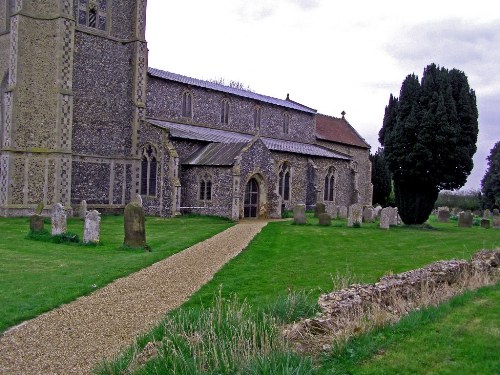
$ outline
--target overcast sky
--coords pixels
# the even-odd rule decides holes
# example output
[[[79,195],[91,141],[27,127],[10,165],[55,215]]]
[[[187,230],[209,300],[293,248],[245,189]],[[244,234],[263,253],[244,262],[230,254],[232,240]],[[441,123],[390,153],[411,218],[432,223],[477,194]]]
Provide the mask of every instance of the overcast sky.
[[[486,168],[486,158],[495,142],[500,141],[500,13],[494,0],[463,1],[423,0],[410,4],[404,1],[274,0],[184,0],[180,1],[148,0],[146,37],[149,50],[149,66],[200,79],[224,78],[227,82],[231,80],[239,81],[258,93],[284,99],[289,92],[291,99],[316,109],[321,113],[338,117],[343,110],[348,120],[372,147],[372,153],[378,148],[378,132],[381,127],[385,108],[391,93],[398,96],[402,82],[408,74],[414,73],[421,77],[424,67],[433,62],[449,69],[456,68],[464,71],[477,95],[479,112],[479,129],[478,150],[474,158],[475,167],[464,189],[478,189]]]

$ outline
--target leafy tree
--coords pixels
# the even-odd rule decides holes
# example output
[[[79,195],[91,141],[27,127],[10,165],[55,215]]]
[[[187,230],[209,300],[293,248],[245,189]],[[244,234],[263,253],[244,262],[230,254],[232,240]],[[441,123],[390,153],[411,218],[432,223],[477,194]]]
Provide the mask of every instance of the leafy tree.
[[[488,162],[488,168],[481,182],[482,192],[483,207],[488,208],[492,208],[496,206],[500,206],[500,142],[497,142],[491,150],[490,154],[487,158]]]
[[[386,162],[384,155],[384,151],[382,148],[378,148],[374,155],[370,154],[370,158],[372,165],[372,174],[371,179],[373,186],[373,202],[381,204],[383,206],[387,206],[392,188],[391,175]]]
[[[425,68],[421,82],[415,74],[408,75],[402,84],[399,99],[391,94],[388,105],[385,110],[383,125],[379,133],[379,140],[384,148],[384,154],[393,177],[396,201],[402,220],[407,224],[421,224],[428,219],[440,190],[454,190],[463,186],[473,167],[472,158],[476,150],[478,127],[478,116],[475,93],[469,86],[467,77],[464,72],[454,69],[450,70],[431,64]]]

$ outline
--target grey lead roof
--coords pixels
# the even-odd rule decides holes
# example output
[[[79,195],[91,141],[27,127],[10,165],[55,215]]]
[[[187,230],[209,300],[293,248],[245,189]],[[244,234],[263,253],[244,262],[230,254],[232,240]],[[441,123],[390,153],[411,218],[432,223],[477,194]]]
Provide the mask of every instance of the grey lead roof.
[[[172,137],[177,138],[220,143],[249,143],[254,137],[253,135],[227,131],[192,125],[175,123],[152,119],[148,119],[145,121],[157,126],[168,129]],[[350,160],[351,158],[347,156],[317,145],[264,137],[260,137],[269,150],[274,151],[293,153],[314,156],[339,159]]]
[[[235,162],[235,158],[240,154],[242,150],[248,143],[211,143],[203,147],[202,147],[181,163],[185,165],[199,165],[222,166],[232,166]]]
[[[235,95],[271,104],[296,110],[315,114],[318,111],[293,101],[280,99],[267,96],[244,90],[231,87],[208,81],[193,78],[153,68],[148,68],[148,72],[151,76],[164,79],[191,85]]]

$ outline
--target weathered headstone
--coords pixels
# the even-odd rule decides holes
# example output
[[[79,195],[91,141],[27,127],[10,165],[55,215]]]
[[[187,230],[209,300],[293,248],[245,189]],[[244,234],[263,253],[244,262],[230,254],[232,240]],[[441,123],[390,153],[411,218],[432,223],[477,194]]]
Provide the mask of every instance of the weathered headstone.
[[[356,203],[349,206],[348,219],[348,227],[352,227],[355,225],[361,225],[362,223],[362,219],[363,213],[362,215],[363,210],[361,205]]]
[[[338,217],[341,219],[346,219],[348,216],[348,208],[345,206],[339,206],[338,209]]]
[[[490,219],[492,215],[489,209],[485,209],[483,212],[483,213],[482,217],[486,219]]]
[[[84,226],[83,243],[99,243],[100,239],[100,223],[101,219],[100,214],[97,210],[87,211],[85,218]]]
[[[306,224],[307,220],[306,221],[306,216],[305,214],[306,208],[305,204],[298,204],[294,207],[293,212],[294,224]]]
[[[383,229],[388,229],[390,228],[390,224],[392,221],[394,216],[392,207],[386,207],[381,210],[380,221],[380,228]]]
[[[44,203],[43,202],[39,202],[39,203],[35,209],[35,214],[37,215],[41,215],[43,211],[44,207]]]
[[[314,210],[314,217],[319,217],[319,215],[325,213],[326,211],[325,204],[323,203],[320,202],[316,203]]]
[[[492,221],[492,227],[495,229],[500,229],[500,217],[498,214],[497,216],[493,216]]]
[[[461,227],[472,227],[473,219],[473,215],[471,211],[469,210],[465,211],[459,212],[458,217],[458,226]]]
[[[439,206],[437,214],[439,223],[440,222],[446,223],[449,222],[450,216],[450,212],[448,207],[440,207]]]
[[[319,217],[319,225],[324,226],[330,226],[331,224],[331,217],[330,215],[326,213],[321,213],[323,214],[319,214],[318,219]]]
[[[487,229],[491,228],[490,227],[490,219],[486,219],[485,218],[481,219],[481,227]]]
[[[145,216],[144,211],[142,206],[140,206],[136,200],[135,200],[126,205],[124,212],[124,245],[129,247],[138,248],[144,248],[146,245]]]
[[[456,208],[452,208],[451,211],[451,215],[453,216],[457,216],[459,211],[458,208],[454,207]]]
[[[61,203],[55,203],[52,209],[51,222],[51,232],[52,236],[59,235],[66,233],[67,229],[67,217],[66,212],[64,208]]]
[[[327,211],[326,213],[328,213],[331,217],[332,219],[336,219],[338,216],[338,206],[330,206]]]
[[[35,214],[30,217],[30,231],[36,233],[40,233],[44,231],[44,219],[41,215]]]
[[[86,200],[82,200],[80,203],[79,212],[79,217],[83,219],[87,218],[86,217],[87,211],[87,204]]]
[[[494,216],[499,216],[500,214],[500,213],[499,209],[493,209],[492,214]]]
[[[380,205],[379,205],[374,208],[374,216],[376,219],[380,219],[380,216],[382,208]]]
[[[142,196],[140,194],[136,194],[134,198],[132,199],[131,203],[134,203],[141,207],[143,207],[143,203]]]
[[[392,226],[396,226],[403,222],[402,221],[401,217],[399,215],[398,209],[398,208],[396,207],[392,208],[392,210],[393,215],[392,218],[390,225]]]
[[[363,222],[368,223],[370,223],[374,221],[374,216],[375,218],[373,207],[369,206],[368,206],[363,209]]]

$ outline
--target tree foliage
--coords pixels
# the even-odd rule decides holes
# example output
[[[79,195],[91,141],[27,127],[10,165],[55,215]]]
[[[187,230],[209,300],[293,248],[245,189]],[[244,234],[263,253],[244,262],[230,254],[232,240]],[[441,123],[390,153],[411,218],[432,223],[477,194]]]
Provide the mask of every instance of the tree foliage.
[[[387,206],[392,188],[392,184],[391,175],[386,162],[382,148],[378,148],[374,155],[370,154],[370,158],[372,165],[372,172],[371,179],[373,186],[373,202],[380,204],[383,206]]]
[[[426,221],[432,210],[440,190],[455,190],[464,185],[473,167],[472,158],[476,150],[478,127],[478,116],[475,93],[469,86],[467,77],[464,72],[454,69],[450,70],[431,64],[425,68],[421,82],[415,74],[408,75],[402,84],[399,99],[391,95],[385,111],[383,126],[379,133],[379,141],[384,147],[384,152],[389,169],[393,176],[397,204],[402,220],[407,224],[420,224]]]
[[[488,162],[488,167],[486,172],[481,182],[482,194],[482,199],[483,207],[488,208],[492,208],[500,206],[500,142],[497,142],[491,150],[490,154],[487,158]]]

